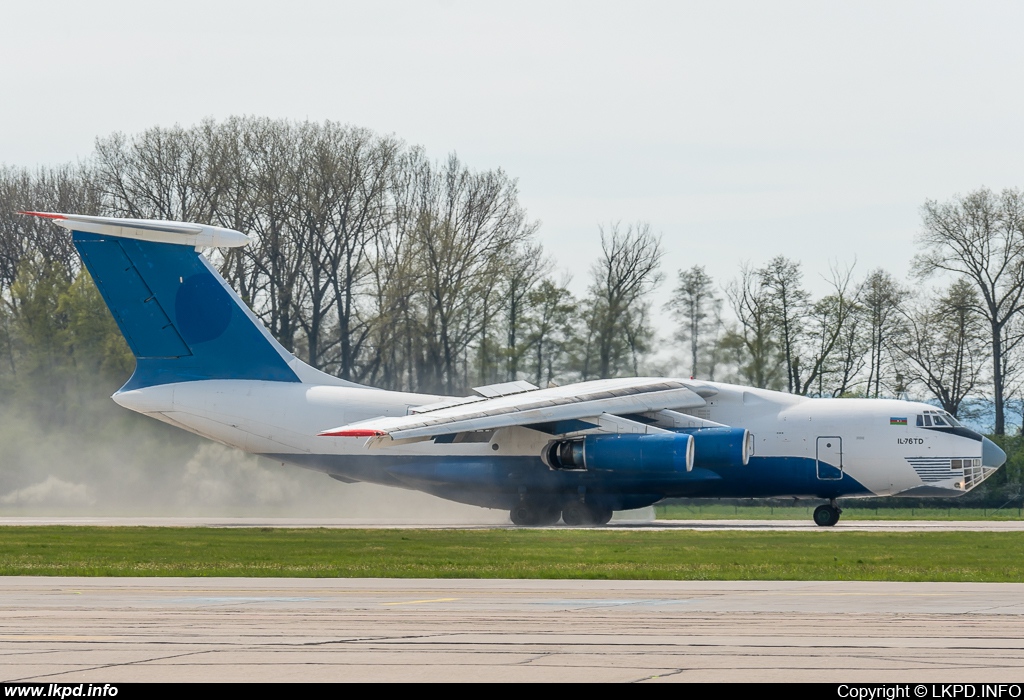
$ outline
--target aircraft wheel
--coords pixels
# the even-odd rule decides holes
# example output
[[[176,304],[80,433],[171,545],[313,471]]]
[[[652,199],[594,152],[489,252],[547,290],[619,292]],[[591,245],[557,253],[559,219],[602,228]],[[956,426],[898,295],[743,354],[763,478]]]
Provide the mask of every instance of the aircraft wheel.
[[[590,504],[574,501],[564,505],[562,511],[562,520],[566,525],[575,526],[582,526],[603,525],[608,523],[612,516],[612,510]]]
[[[521,503],[510,510],[510,518],[513,524],[520,526],[531,526],[539,524],[538,511],[527,503]]]
[[[560,513],[558,507],[545,507],[529,503],[520,503],[510,511],[510,518],[513,524],[520,526],[535,526],[552,525],[557,523]]]
[[[816,525],[826,527],[834,526],[839,521],[840,515],[840,510],[830,505],[821,505],[814,510],[813,519]]]
[[[578,501],[573,501],[564,505],[561,513],[563,522],[569,526],[584,526],[593,524],[593,514],[586,504]]]

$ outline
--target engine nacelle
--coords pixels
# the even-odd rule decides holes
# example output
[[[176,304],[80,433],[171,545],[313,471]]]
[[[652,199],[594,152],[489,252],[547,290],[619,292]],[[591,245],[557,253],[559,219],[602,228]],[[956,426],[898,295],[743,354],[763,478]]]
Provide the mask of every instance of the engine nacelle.
[[[543,450],[542,459],[550,468],[558,470],[580,470],[635,475],[667,475],[691,471],[694,463],[694,449],[695,441],[692,436],[684,433],[659,433],[655,434],[597,434],[552,442]]]
[[[741,428],[722,427],[720,428],[705,428],[685,429],[678,431],[693,436],[695,443],[694,465],[701,468],[746,466],[754,450],[754,437],[748,430]]]

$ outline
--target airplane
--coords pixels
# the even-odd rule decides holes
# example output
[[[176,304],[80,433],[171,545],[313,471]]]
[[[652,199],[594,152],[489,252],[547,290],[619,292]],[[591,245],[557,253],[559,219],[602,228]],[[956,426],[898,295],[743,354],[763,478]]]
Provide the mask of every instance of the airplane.
[[[812,515],[817,526],[834,526],[841,518],[837,498],[880,496],[961,497],[1002,467],[1007,456],[996,444],[930,404],[900,400],[811,398],[768,390],[700,380],[657,377],[612,378],[544,388],[520,381],[477,387],[472,396],[452,397],[382,390],[345,381],[315,369],[285,350],[201,253],[201,249],[244,246],[251,240],[241,232],[202,224],[23,211],[72,231],[73,242],[137,361],[134,373],[111,398],[123,407],[246,452],[324,473],[343,483],[365,482],[421,491],[452,501],[508,511],[513,525],[606,525],[615,511],[642,508],[668,498],[793,498],[827,500]]]

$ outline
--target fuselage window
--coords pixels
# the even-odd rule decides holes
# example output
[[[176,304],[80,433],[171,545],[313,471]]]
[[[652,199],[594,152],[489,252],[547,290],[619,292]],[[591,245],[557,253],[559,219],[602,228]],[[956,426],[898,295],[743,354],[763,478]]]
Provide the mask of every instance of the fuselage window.
[[[927,415],[923,415],[924,427],[931,427],[932,425],[931,416]]]

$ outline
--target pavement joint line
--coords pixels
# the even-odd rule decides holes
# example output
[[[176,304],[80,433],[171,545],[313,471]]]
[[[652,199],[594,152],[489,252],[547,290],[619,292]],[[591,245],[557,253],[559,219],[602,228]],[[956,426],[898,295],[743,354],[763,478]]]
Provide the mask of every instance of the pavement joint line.
[[[951,645],[938,647],[906,644],[904,639],[898,639],[890,644],[877,643],[873,644],[845,645],[831,644],[828,649],[855,650],[913,650],[918,652],[930,650],[980,652],[1007,651],[1008,647],[965,646]],[[620,645],[614,643],[598,641],[582,643],[578,642],[567,643],[552,640],[542,641],[523,641],[501,642],[444,640],[439,641],[439,645],[452,647],[469,646],[510,647],[557,646],[561,649],[572,648],[608,647],[615,648]],[[773,645],[726,642],[700,642],[693,641],[672,643],[669,649],[713,649],[724,648],[747,649],[774,649],[798,651],[813,650],[815,646],[794,644],[777,644]],[[474,631],[447,635],[430,635],[422,637],[411,636],[394,638],[395,643],[403,643],[408,640],[427,639],[436,636],[478,636]],[[663,642],[639,643],[630,641],[628,647],[661,647],[670,646]],[[389,640],[374,640],[384,646],[393,646]],[[1008,648],[1015,651],[1024,650],[1024,645]],[[488,636],[498,636],[498,633],[488,633]],[[532,632],[528,636],[535,636]]]
[[[534,662],[543,659],[548,658],[562,652],[549,651],[549,652],[536,653],[527,658],[513,665],[530,665]]]
[[[443,636],[451,633],[437,633],[418,635],[402,635],[391,637],[363,637],[350,639],[336,640],[327,640],[316,642],[299,642],[295,643],[281,642],[273,642],[276,644],[281,644],[290,648],[297,648],[307,646],[320,646],[332,644],[341,644],[364,643],[370,644],[384,642],[389,642],[393,640],[404,640],[427,639]]]
[[[385,606],[397,606],[421,604],[444,602],[451,602],[461,600],[458,598],[439,598],[435,599],[431,599],[395,602],[382,602],[378,605]]]
[[[46,635],[32,634],[12,635],[9,634],[5,635],[0,635],[0,642],[16,642],[20,643],[29,642],[80,642],[84,643],[93,642],[112,642],[124,639],[124,635],[113,635],[109,636],[99,635]]]
[[[652,680],[678,675],[689,669],[676,668],[670,670],[667,672],[636,679],[628,682],[632,683],[640,683]]]
[[[127,666],[138,665],[166,659],[186,657],[210,652],[207,650],[196,651],[166,656],[161,656],[133,661],[116,663],[104,664],[94,666],[75,669],[76,673],[98,670],[109,669]],[[30,682],[36,679],[46,678],[55,676],[64,675],[67,671],[58,672],[38,675],[5,681],[9,683]]]

